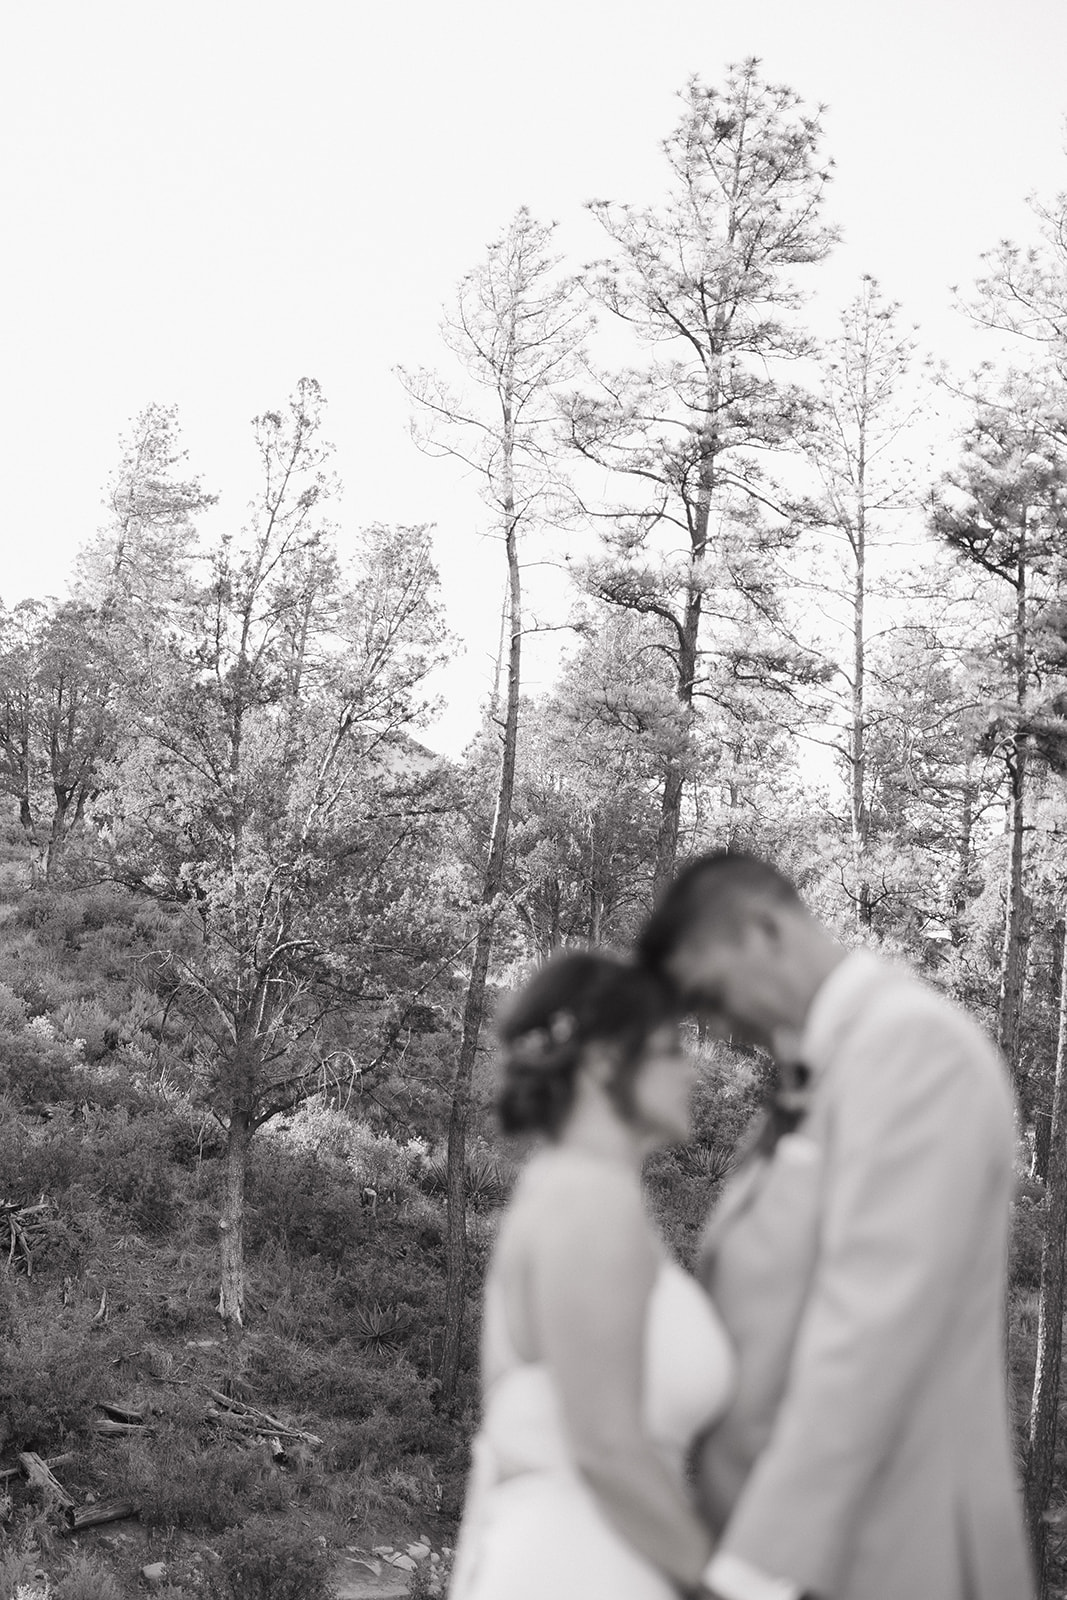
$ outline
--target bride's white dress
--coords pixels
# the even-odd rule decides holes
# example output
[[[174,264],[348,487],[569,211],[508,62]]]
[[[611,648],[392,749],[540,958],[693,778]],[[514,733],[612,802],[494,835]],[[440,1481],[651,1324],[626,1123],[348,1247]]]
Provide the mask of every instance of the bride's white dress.
[[[676,1587],[615,1530],[571,1459],[557,1395],[548,1368],[540,1362],[523,1362],[509,1340],[502,1291],[491,1280],[486,1292],[483,1344],[487,1370],[496,1374],[484,1399],[483,1420],[473,1443],[471,1473],[449,1595],[451,1600],[641,1600],[676,1600]],[[644,1412],[646,1427],[669,1468],[683,1484],[686,1458],[694,1438],[722,1414],[733,1390],[734,1362],[723,1328],[703,1291],[678,1265],[664,1259],[649,1298],[645,1347]]]

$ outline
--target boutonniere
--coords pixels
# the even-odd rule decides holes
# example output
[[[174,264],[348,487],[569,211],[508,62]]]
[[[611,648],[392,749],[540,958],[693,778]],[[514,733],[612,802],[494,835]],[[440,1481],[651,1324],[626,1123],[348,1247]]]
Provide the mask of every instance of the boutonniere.
[[[776,1083],[771,1096],[772,1107],[776,1115],[790,1124],[786,1131],[791,1131],[809,1114],[814,1093],[814,1078],[810,1068],[803,1061],[779,1062]]]
[[[775,1082],[766,1097],[764,1106],[765,1116],[755,1141],[754,1149],[756,1153],[771,1156],[780,1138],[793,1133],[808,1115],[814,1093],[814,1077],[804,1062],[779,1062]]]

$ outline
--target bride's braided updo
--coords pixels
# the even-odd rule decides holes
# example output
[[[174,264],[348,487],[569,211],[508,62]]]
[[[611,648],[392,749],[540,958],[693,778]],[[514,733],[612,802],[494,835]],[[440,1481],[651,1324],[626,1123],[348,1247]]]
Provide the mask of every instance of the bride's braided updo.
[[[592,1044],[615,1046],[617,1066],[606,1088],[623,1116],[630,1113],[632,1083],[650,1033],[677,1017],[677,1005],[667,987],[655,975],[615,956],[586,951],[567,951],[548,959],[511,1001],[498,1021],[501,1087],[497,1103],[502,1128],[509,1133],[537,1132],[556,1135],[564,1124],[574,1099],[576,1074],[584,1051]]]

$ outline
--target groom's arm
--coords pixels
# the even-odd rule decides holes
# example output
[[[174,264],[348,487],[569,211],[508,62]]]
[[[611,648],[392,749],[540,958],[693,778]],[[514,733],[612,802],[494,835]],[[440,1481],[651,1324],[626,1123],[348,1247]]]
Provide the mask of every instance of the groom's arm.
[[[958,1282],[977,1235],[988,1226],[991,1204],[1003,1204],[1011,1147],[1009,1103],[990,1049],[966,1021],[936,999],[899,992],[861,1026],[837,1070],[841,1079],[817,1274],[798,1335],[789,1381],[772,1436],[743,1490],[704,1581],[725,1600],[791,1600],[803,1590],[818,1593],[832,1590],[859,1507],[955,1311]]]

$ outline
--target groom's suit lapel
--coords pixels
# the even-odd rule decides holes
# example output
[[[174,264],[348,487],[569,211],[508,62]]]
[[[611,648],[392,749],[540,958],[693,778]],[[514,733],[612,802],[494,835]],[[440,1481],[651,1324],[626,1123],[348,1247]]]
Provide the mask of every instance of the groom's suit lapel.
[[[826,996],[833,1003],[829,1014],[818,1006],[818,996],[804,1039],[804,1056],[814,1073],[812,1110],[832,1097],[834,1068],[841,1040],[892,972],[893,967],[865,950],[847,957],[851,970],[841,975],[847,987],[836,996]],[[720,1198],[711,1211],[701,1237],[698,1260],[705,1269],[725,1235],[757,1199],[775,1160],[777,1143],[769,1154],[760,1151],[772,1114],[764,1112],[745,1144],[737,1165]]]
[[[718,1202],[711,1211],[701,1236],[699,1255],[702,1262],[713,1254],[721,1238],[730,1225],[746,1208],[756,1196],[768,1163],[766,1157],[752,1151],[741,1159],[731,1176]]]

